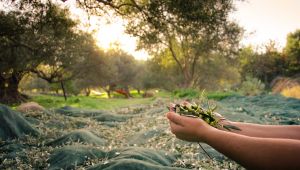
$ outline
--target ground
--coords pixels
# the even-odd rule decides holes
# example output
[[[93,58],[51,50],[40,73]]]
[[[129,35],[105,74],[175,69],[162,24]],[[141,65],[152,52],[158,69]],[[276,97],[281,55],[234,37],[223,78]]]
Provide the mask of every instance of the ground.
[[[20,113],[29,123],[41,133],[38,137],[26,135],[17,139],[8,140],[0,139],[0,169],[16,168],[21,169],[84,169],[88,168],[101,169],[116,169],[130,165],[137,169],[166,169],[170,168],[205,169],[244,169],[240,165],[222,155],[205,144],[201,144],[213,159],[209,159],[197,143],[185,142],[177,139],[169,130],[165,115],[167,111],[166,107],[169,102],[182,99],[163,97],[127,99],[103,99],[95,97],[72,97],[65,103],[61,97],[36,96],[32,99],[47,108],[44,113]],[[300,124],[300,100],[285,97],[277,95],[243,96],[239,96],[217,95],[219,100],[213,100],[218,107],[218,112],[232,120],[268,124]]]

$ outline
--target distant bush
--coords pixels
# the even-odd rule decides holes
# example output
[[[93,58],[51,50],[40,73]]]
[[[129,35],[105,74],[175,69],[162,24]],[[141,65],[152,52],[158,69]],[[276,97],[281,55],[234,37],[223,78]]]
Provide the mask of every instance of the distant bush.
[[[153,97],[155,96],[155,92],[151,91],[146,91],[147,92],[143,93],[142,97],[143,95],[144,98]]]
[[[265,87],[265,86],[259,79],[248,76],[247,76],[245,81],[242,82],[239,89],[238,88],[238,92],[244,95],[258,95],[262,93],[264,91]]]
[[[300,99],[300,74],[290,77],[278,77],[272,81],[271,85],[273,94],[274,93],[280,93],[285,96],[287,97],[291,97]]]
[[[122,98],[126,98],[124,95],[116,92],[112,92],[111,95],[113,98],[118,98],[118,99]]]
[[[206,95],[208,99],[219,100],[225,99],[225,98],[238,95],[236,92],[210,92]]]
[[[200,99],[200,98],[216,100],[221,100],[228,97],[233,96],[239,95],[238,94],[238,93],[230,91],[225,92],[219,91],[205,92],[205,90],[203,91],[195,89],[191,89],[190,88],[186,89],[178,89],[172,92],[173,97],[181,98],[192,99]]]
[[[199,91],[195,89],[188,88],[186,89],[178,89],[174,91],[173,90],[173,95],[174,97],[183,98],[193,99],[194,98],[198,98],[202,95],[201,94]]]

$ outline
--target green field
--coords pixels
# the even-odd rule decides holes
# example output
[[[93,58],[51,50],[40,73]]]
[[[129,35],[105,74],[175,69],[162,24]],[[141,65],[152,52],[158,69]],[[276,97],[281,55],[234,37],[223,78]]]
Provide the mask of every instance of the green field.
[[[40,95],[36,96],[33,96],[31,100],[38,103],[46,108],[57,108],[65,106],[70,106],[80,108],[92,109],[109,110],[117,108],[124,107],[132,105],[149,104],[155,98],[132,98],[128,99],[120,98],[113,98],[111,99],[94,96],[87,97],[85,96],[78,96],[68,97],[67,101],[65,101],[63,97],[44,95]]]
[[[131,91],[132,98],[127,99],[122,96],[115,94],[115,98],[107,98],[106,94],[95,96],[97,95],[87,96],[72,96],[67,98],[66,102],[62,96],[46,95],[32,95],[30,100],[38,103],[46,108],[57,108],[65,106],[70,106],[78,108],[92,109],[109,110],[124,107],[136,105],[149,104],[153,102],[154,100],[158,98],[170,101],[182,99],[197,99],[201,96],[201,92],[197,92],[197,94],[192,94],[188,91],[189,92],[182,92],[182,96],[174,95],[174,93],[163,91],[156,92],[154,97],[146,98],[142,98],[140,94],[139,96],[136,91]],[[232,96],[237,96],[237,93],[229,92],[209,92],[205,94],[205,98],[213,100],[220,100]]]

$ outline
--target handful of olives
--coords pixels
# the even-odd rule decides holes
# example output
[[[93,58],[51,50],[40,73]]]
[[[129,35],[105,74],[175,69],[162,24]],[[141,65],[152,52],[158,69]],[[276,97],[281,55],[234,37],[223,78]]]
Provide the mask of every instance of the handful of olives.
[[[169,106],[169,110],[177,113],[183,116],[191,117],[196,118],[200,118],[210,125],[216,128],[223,128],[229,131],[234,130],[241,130],[241,129],[233,125],[220,123],[220,121],[225,120],[225,118],[224,118],[214,111],[216,110],[217,106],[212,107],[209,107],[206,109],[195,103],[192,104],[188,102],[184,102],[180,104],[175,104],[173,103]]]

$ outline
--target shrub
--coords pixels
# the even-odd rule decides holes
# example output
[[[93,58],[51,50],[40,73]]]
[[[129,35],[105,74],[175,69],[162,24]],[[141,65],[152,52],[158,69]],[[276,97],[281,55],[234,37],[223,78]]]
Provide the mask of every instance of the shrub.
[[[262,93],[264,91],[265,87],[265,86],[259,79],[248,76],[247,76],[245,81],[242,82],[239,89],[238,88],[238,92],[243,94],[244,95],[258,95]]]
[[[142,96],[145,98],[152,97],[156,96],[155,95],[155,92],[151,91],[147,91],[145,92],[144,92]]]
[[[186,89],[178,89],[174,91],[173,90],[173,95],[174,97],[183,98],[193,99],[194,98],[198,98],[202,95],[201,94],[199,91],[195,89],[188,88]]]
[[[218,92],[210,92],[206,95],[208,99],[219,100],[225,99],[225,98],[238,95],[237,93],[233,92],[220,92],[216,91]]]

